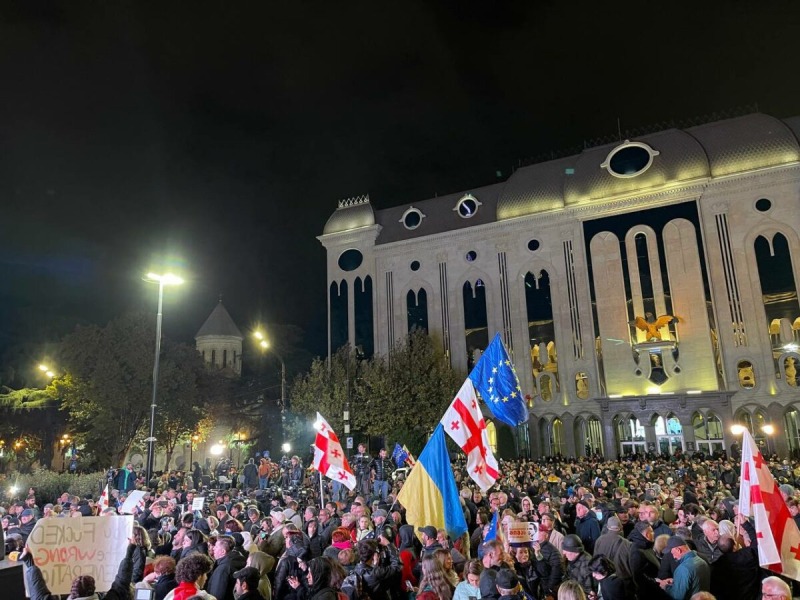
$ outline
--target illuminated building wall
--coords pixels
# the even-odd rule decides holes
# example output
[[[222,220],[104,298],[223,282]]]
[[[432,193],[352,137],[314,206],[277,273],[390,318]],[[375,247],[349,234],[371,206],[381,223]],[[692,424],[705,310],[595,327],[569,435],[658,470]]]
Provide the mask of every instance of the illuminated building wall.
[[[574,455],[600,450],[609,455],[630,451],[718,450],[734,441],[729,428],[736,421],[750,427],[768,450],[800,455],[800,417],[794,408],[800,383],[800,309],[797,286],[800,281],[800,117],[781,120],[761,113],[680,129],[671,129],[588,149],[576,155],[519,168],[505,182],[375,211],[367,196],[340,203],[319,238],[327,251],[331,351],[346,340],[368,352],[384,353],[414,325],[425,327],[441,343],[453,366],[466,372],[494,332],[500,332],[511,353],[532,411],[527,432],[515,432],[518,452],[540,455],[558,452]],[[765,437],[760,426],[774,424],[778,434]]]

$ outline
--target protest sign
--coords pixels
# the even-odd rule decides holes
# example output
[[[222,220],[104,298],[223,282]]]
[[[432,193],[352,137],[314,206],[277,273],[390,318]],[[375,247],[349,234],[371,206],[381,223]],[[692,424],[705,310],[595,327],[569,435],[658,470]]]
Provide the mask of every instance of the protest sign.
[[[132,514],[138,505],[142,511],[143,510],[145,491],[137,490],[129,493],[125,501],[119,510],[120,513],[125,514]]]
[[[204,507],[205,497],[197,497],[193,499],[192,505],[191,507],[192,511],[202,511]]]
[[[73,579],[80,575],[91,575],[95,580],[97,592],[104,592],[109,590],[115,578],[120,563],[125,556],[128,545],[128,539],[132,534],[133,516],[107,516],[103,517],[55,518],[39,519],[27,541],[36,565],[40,568],[51,594],[70,594]]]
[[[532,542],[536,539],[536,535],[538,531],[538,523],[534,522],[513,522],[509,524],[508,531],[508,540],[510,545],[515,547],[526,546],[530,546]]]

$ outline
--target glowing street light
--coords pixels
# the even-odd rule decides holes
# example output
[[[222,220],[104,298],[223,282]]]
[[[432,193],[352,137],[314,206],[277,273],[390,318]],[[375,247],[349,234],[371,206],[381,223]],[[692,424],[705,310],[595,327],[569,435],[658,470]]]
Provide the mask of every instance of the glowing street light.
[[[153,382],[150,424],[150,433],[147,439],[148,445],[146,476],[146,480],[148,488],[153,470],[154,454],[154,427],[157,393],[157,387],[159,368],[162,331],[162,323],[163,297],[164,287],[168,285],[179,285],[184,282],[182,278],[170,273],[159,275],[150,271],[145,277],[145,281],[157,283],[159,287],[156,332],[155,357],[153,375]]]
[[[281,365],[281,437],[285,438],[286,388],[286,370],[285,363],[281,355],[273,349],[272,352],[278,359]],[[253,336],[257,339],[262,352],[266,351],[271,347],[263,332],[257,330],[253,332]]]
[[[761,427],[762,432],[769,436],[773,435],[775,433],[775,429],[773,425],[771,424],[766,424]]]
[[[288,443],[283,443],[282,446],[282,452],[286,454],[288,454],[291,450],[291,445]]]
[[[730,432],[734,435],[739,436],[737,435],[742,435],[746,428],[743,425],[739,424],[735,424],[730,427]]]

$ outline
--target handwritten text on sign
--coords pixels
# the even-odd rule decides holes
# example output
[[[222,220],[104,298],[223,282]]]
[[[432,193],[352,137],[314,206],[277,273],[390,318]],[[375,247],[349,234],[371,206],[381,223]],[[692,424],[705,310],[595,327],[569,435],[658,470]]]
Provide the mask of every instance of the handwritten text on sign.
[[[48,518],[39,520],[27,541],[36,564],[41,570],[52,594],[70,594],[72,580],[79,575],[91,575],[95,579],[97,591],[103,592],[109,590],[116,576],[119,565],[125,555],[133,525],[133,516],[104,516],[106,517]]]

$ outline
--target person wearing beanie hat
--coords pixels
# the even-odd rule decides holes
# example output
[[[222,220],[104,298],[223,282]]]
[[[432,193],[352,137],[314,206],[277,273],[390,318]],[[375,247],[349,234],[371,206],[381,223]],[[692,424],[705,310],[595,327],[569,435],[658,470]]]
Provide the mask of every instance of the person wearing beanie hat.
[[[583,543],[578,535],[574,534],[566,535],[562,546],[562,551],[566,559],[564,575],[564,580],[574,580],[578,582],[587,595],[595,591],[595,581],[589,568],[589,562],[591,557],[584,549]]]
[[[514,570],[506,568],[503,568],[499,570],[495,579],[495,583],[498,591],[501,598],[524,598],[524,595],[520,586],[519,580]]]

